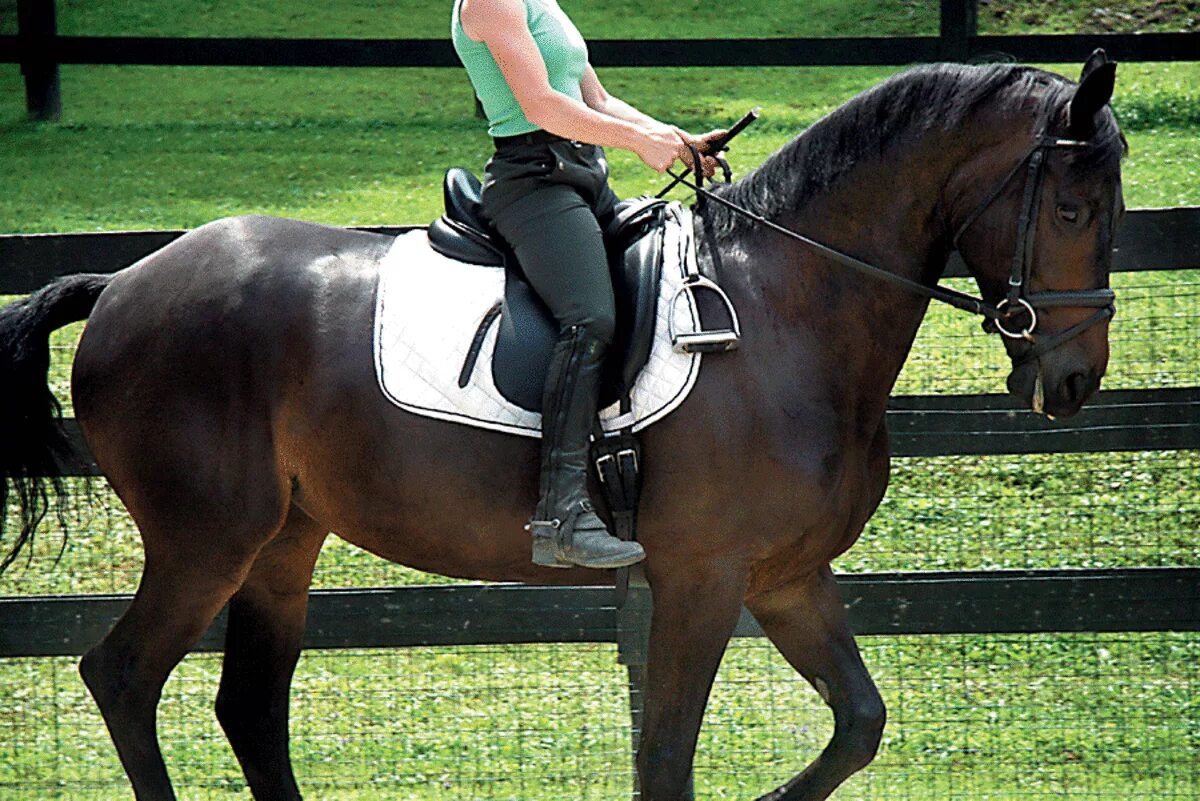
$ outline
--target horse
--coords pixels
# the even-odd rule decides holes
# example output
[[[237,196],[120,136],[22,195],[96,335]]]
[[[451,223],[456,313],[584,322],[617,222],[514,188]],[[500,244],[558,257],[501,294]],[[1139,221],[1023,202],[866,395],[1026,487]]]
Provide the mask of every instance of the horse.
[[[813,124],[738,182],[709,190],[693,217],[699,264],[723,286],[743,319],[741,349],[706,360],[691,395],[679,409],[641,433],[647,459],[639,529],[653,599],[642,736],[636,760],[641,793],[651,801],[685,798],[710,685],[744,604],[776,647],[833,710],[834,734],[814,762],[762,799],[819,801],[874,758],[885,723],[885,707],[857,649],[829,562],[852,546],[884,495],[889,473],[888,399],[948,258],[957,249],[973,275],[1012,364],[1007,387],[1034,412],[1069,417],[1097,390],[1107,367],[1110,305],[1108,282],[1115,228],[1123,213],[1119,164],[1128,146],[1109,107],[1116,66],[1094,53],[1078,82],[1024,65],[928,65],[893,76]],[[46,378],[48,332],[87,317],[72,368],[73,407],[88,447],[139,528],[146,558],[140,584],[128,610],[79,664],[139,801],[175,798],[156,736],[156,708],[165,679],[226,604],[229,626],[215,708],[255,799],[300,799],[288,751],[288,691],[300,649],[314,561],[330,532],[385,559],[448,577],[547,584],[611,585],[612,572],[537,568],[523,525],[537,498],[537,440],[411,415],[388,402],[378,390],[372,355],[374,292],[389,236],[255,215],[207,223],[114,275],[70,275],[0,312],[0,372],[6,388],[0,409],[6,494],[21,501],[21,528],[7,560],[27,542],[55,487],[38,479],[63,441]],[[846,268],[846,260],[886,270],[893,282]]]

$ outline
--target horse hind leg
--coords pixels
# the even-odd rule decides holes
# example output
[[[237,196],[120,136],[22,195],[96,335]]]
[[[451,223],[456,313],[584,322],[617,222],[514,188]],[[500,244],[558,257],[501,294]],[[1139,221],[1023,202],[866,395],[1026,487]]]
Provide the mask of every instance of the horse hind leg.
[[[299,801],[300,795],[292,770],[288,746],[288,708],[291,680],[300,653],[313,568],[327,532],[293,505],[282,530],[259,553],[244,584],[231,599],[222,676],[216,704],[217,715],[241,765],[254,798],[260,801]]]
[[[206,462],[199,473],[184,473],[179,463],[200,469],[194,462],[162,461],[176,452],[166,443],[149,455],[164,457],[142,468],[157,479],[137,481],[119,470],[109,476],[141,530],[146,560],[140,585],[130,606],[110,632],[82,658],[79,669],[103,716],[138,801],[174,801],[175,797],[157,740],[156,713],[163,686],[169,674],[202,635],[225,603],[242,585],[261,547],[281,528],[286,511],[286,483],[277,478],[266,452],[262,461],[227,452],[229,458]],[[201,473],[218,479],[204,482]]]
[[[130,607],[103,640],[85,654],[80,664],[80,674],[100,709],[138,801],[171,801],[175,798],[157,740],[156,713],[163,686],[170,673],[204,632],[238,585],[250,558],[235,572],[209,572],[183,558],[148,554],[141,583]]]
[[[860,656],[831,570],[827,565],[817,572],[799,580],[747,598],[747,605],[771,640],[786,659],[818,692],[834,712],[835,730],[826,748],[811,765],[784,785],[762,797],[759,801],[823,801],[850,776],[871,762],[878,748],[886,718],[885,706]]]

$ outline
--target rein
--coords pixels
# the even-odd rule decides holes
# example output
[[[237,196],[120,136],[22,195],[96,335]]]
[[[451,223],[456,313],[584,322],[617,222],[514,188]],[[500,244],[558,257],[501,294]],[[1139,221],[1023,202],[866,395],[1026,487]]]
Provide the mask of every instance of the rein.
[[[1087,147],[1086,141],[1055,138],[1039,132],[1029,150],[997,186],[957,229],[952,241],[956,249],[963,234],[1004,191],[1013,178],[1026,168],[1026,177],[1017,229],[1017,242],[1006,296],[997,303],[937,285],[929,286],[856,258],[772,221],[703,187],[702,159],[696,148],[690,145],[696,180],[689,180],[688,173],[667,172],[676,180],[671,186],[682,183],[695,191],[698,197],[715,202],[771,230],[805,245],[823,256],[857,271],[919,295],[983,317],[985,330],[997,332],[1010,339],[1024,339],[1031,345],[1014,360],[1014,365],[1019,366],[1054,349],[1115,314],[1115,294],[1111,288],[1027,292],[1032,266],[1037,217],[1040,206],[1046,151],[1053,148]],[[1097,308],[1096,312],[1083,321],[1054,334],[1038,335],[1034,333],[1038,323],[1037,309],[1064,307]],[[1028,316],[1028,324],[1011,331],[1003,325],[1021,316]]]

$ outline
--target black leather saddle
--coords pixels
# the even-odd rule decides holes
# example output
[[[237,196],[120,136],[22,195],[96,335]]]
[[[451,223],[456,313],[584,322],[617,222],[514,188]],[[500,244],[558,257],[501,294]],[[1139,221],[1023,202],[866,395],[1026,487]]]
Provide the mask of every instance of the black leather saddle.
[[[526,280],[513,253],[483,217],[480,205],[481,183],[470,171],[455,167],[446,173],[444,185],[445,214],[430,225],[427,235],[434,250],[458,261],[505,270],[505,288],[499,311],[499,328],[491,367],[496,387],[509,401],[529,411],[540,411],[542,391],[559,328],[551,313]],[[650,198],[623,201],[604,235],[615,297],[617,333],[606,358],[600,396],[600,409],[620,400],[629,392],[649,356],[654,337],[661,266],[666,201]],[[495,321],[495,313],[484,318],[463,370],[459,385],[466,385],[486,329]]]

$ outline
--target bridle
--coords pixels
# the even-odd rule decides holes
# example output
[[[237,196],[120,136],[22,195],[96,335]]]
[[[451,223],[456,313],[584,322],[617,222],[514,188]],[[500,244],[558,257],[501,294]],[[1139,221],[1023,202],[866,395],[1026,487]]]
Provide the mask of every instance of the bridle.
[[[1017,223],[1017,242],[1013,257],[1006,296],[992,307],[1000,316],[986,315],[985,329],[998,332],[1006,338],[1027,340],[1031,345],[1013,363],[1018,366],[1038,357],[1074,338],[1096,324],[1115,315],[1115,292],[1109,288],[1028,292],[1031,277],[1038,216],[1041,204],[1046,152],[1054,148],[1085,148],[1089,142],[1072,139],[1062,139],[1039,132],[1032,146],[1000,183],[976,208],[958,228],[952,241],[956,250],[964,233],[1000,196],[1024,166],[1026,174],[1022,202],[1022,211]],[[1066,307],[1098,309],[1084,320],[1060,332],[1049,335],[1034,334],[1038,324],[1037,309]],[[1004,325],[1024,315],[1029,322],[1018,330],[1012,330]]]
[[[925,285],[851,256],[776,223],[703,187],[704,179],[701,154],[690,144],[696,180],[668,171],[677,181],[696,191],[699,197],[718,203],[774,231],[802,243],[826,257],[858,271],[920,295],[984,317],[984,328],[1010,339],[1027,341],[1030,347],[1012,359],[1016,368],[1076,338],[1090,327],[1115,315],[1115,292],[1109,288],[1029,292],[1038,213],[1041,204],[1046,152],[1051,149],[1088,147],[1087,141],[1047,136],[1043,129],[1037,134],[1031,147],[999,184],[976,208],[958,228],[951,241],[956,249],[963,234],[1002,194],[1014,178],[1024,169],[1025,173],[1021,214],[1018,220],[1017,239],[1006,296],[995,304],[949,288]],[[1037,334],[1038,310],[1049,308],[1096,308],[1095,312],[1084,320],[1057,333]],[[1029,322],[1014,330],[1012,321],[1024,315]]]

